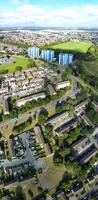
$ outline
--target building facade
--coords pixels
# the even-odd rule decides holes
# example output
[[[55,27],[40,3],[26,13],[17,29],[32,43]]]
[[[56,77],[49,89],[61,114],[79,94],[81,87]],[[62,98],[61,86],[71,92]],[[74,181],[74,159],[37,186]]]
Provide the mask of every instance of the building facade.
[[[71,54],[67,54],[69,55],[68,60],[68,64],[72,64],[73,62],[73,55]]]
[[[67,81],[62,81],[57,83],[55,87],[56,91],[57,90],[63,89],[70,86],[70,81],[69,80]]]
[[[39,58],[39,53],[40,55],[39,50],[39,48],[31,47],[33,48],[28,48],[28,56],[31,58]]]
[[[48,50],[42,50],[41,54],[41,58],[44,60],[48,61],[52,61],[50,62],[54,61],[54,51]]]
[[[67,65],[72,64],[73,60],[73,55],[72,54],[68,54],[60,53],[59,56],[59,65]]]

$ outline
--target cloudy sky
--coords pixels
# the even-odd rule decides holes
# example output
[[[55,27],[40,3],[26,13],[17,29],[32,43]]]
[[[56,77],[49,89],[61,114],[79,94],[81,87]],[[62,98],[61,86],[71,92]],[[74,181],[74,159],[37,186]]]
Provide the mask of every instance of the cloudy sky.
[[[92,27],[97,28],[98,26],[98,0],[0,0],[0,26],[43,26],[48,27],[46,26],[65,27],[84,27],[88,28]]]

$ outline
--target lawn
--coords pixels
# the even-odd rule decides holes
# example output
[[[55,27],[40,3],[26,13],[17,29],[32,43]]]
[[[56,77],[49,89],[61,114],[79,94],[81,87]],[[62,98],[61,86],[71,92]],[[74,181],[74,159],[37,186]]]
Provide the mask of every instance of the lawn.
[[[54,166],[53,163],[53,156],[51,156],[46,158],[45,159],[46,164],[47,168],[47,169],[48,170],[43,172],[45,173],[38,175],[40,183],[42,187],[45,187],[46,184],[49,188],[50,193],[51,192],[55,191],[56,187],[58,186],[64,175],[65,171],[65,167],[66,166],[62,165],[59,167]]]
[[[21,66],[23,69],[27,68],[27,66],[30,62],[28,58],[20,57],[15,57],[15,64],[14,62],[10,64],[6,64],[0,65],[0,71],[7,70],[10,72],[15,72],[17,66]]]
[[[64,50],[74,51],[79,52],[86,53],[88,50],[93,44],[92,42],[81,42],[83,41],[79,42],[75,42],[71,41],[73,42],[69,41],[68,42],[64,42],[59,44],[51,45],[50,48]]]

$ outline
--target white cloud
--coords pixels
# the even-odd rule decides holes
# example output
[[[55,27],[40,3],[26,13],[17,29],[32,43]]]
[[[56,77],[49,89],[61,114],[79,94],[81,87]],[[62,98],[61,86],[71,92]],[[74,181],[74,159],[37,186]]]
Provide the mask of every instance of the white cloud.
[[[42,26],[54,26],[73,27],[97,27],[98,17],[98,5],[87,5],[79,7],[80,6],[67,7],[60,9],[52,9],[45,7],[37,6],[29,4],[24,4],[26,5],[18,5],[16,9],[12,11],[10,11],[10,10],[6,12],[2,11],[2,12],[0,15],[0,23],[3,27],[3,25],[9,25],[7,26],[14,25],[21,25]],[[19,2],[21,0],[12,0],[15,2]]]
[[[10,0],[11,2],[12,3],[18,5],[16,4],[21,4],[28,3],[30,1],[28,0]]]

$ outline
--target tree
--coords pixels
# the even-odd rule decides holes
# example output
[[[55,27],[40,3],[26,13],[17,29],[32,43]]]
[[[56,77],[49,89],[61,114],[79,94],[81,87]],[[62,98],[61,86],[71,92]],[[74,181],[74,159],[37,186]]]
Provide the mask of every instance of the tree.
[[[69,137],[67,139],[68,143],[71,143],[75,141],[75,139],[76,141],[78,137],[81,136],[81,130],[78,126],[77,128],[73,129],[70,133]]]
[[[38,187],[38,191],[41,193],[43,191],[42,187]]]
[[[13,127],[13,132],[16,133],[22,133],[20,132],[24,131],[24,129],[25,129],[29,126],[31,125],[32,121],[32,117],[29,117],[28,120],[20,124]]]
[[[60,151],[60,155],[64,158],[66,155],[70,154],[70,148],[68,147],[63,147],[65,148]]]
[[[47,87],[51,82],[46,76],[44,79],[44,86]]]
[[[56,109],[55,107],[56,113],[59,113],[63,111],[63,108],[62,103],[58,103],[57,105],[56,103]]]
[[[4,140],[1,140],[0,143],[0,147],[3,152],[5,148],[4,144]]]
[[[20,200],[26,200],[25,195],[24,195],[22,187],[19,185],[16,187],[16,200],[22,199]]]
[[[30,116],[27,121],[28,122],[31,124],[32,122],[32,117]]]
[[[2,116],[0,113],[0,122],[2,122],[3,121]]]
[[[18,71],[22,71],[22,66],[16,66],[15,70]]]
[[[12,99],[11,97],[8,97],[8,101],[7,99],[9,107],[9,111],[12,112],[13,108],[13,104]]]
[[[0,85],[4,79],[4,78],[1,74],[0,77]]]
[[[57,72],[58,76],[60,74],[60,70],[58,68]]]
[[[72,177],[70,173],[66,172],[64,175],[62,182],[60,184],[61,189],[65,190],[65,191],[69,189],[70,187],[71,189],[72,183]]]
[[[5,74],[9,73],[9,70],[8,69],[4,69],[0,71],[1,74]]]
[[[72,175],[75,176],[79,176],[80,172],[81,172],[81,168],[78,163],[78,162],[73,161],[72,163],[71,161],[67,159],[65,161],[65,166],[66,170],[72,172]],[[68,158],[70,159],[70,157]],[[68,160],[68,161],[67,162],[67,160]]]
[[[0,140],[2,138],[2,134],[0,130]]]
[[[27,66],[27,68],[32,68],[32,63],[28,63]]]
[[[58,165],[63,164],[63,159],[61,155],[57,152],[56,151],[53,158],[54,164],[58,166]]]
[[[48,111],[47,110],[43,108],[40,112],[38,116],[38,120],[39,124],[43,125],[47,119],[48,117]]]
[[[45,133],[48,138],[50,135],[50,138],[53,131],[53,127],[50,123],[49,125],[45,126]]]
[[[34,195],[31,189],[29,189],[28,192],[31,198],[35,197],[34,196]]]
[[[29,62],[27,66],[27,68],[37,67],[35,60],[34,60],[30,58],[28,60]]]

